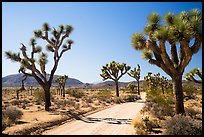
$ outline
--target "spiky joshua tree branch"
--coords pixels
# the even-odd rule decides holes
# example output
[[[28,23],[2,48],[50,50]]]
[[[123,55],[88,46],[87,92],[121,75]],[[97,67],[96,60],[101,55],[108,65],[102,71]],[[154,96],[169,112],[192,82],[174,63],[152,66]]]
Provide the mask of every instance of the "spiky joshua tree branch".
[[[191,72],[186,73],[185,78],[187,81],[192,81],[196,83],[202,84],[202,71],[199,70],[199,68],[196,68],[190,71]],[[201,80],[198,80],[194,77],[197,75]]]
[[[27,48],[22,42],[21,45],[22,45],[20,49],[21,53],[14,53],[10,51],[5,51],[5,56],[15,62],[19,62],[21,65],[20,70],[19,68],[19,73],[23,73],[25,77],[34,77],[40,85],[41,85],[45,92],[45,110],[48,111],[50,106],[51,106],[50,97],[50,89],[53,79],[54,74],[57,69],[59,61],[64,53],[71,49],[71,45],[73,44],[73,40],[67,40],[67,42],[63,44],[64,40],[69,37],[70,33],[73,31],[73,27],[69,25],[64,26],[60,25],[58,29],[53,28],[52,30],[51,29],[48,24],[49,23],[44,23],[42,29],[34,31],[35,38],[30,39],[31,51],[31,55],[29,56],[27,52]],[[42,52],[42,48],[41,46],[37,46],[36,39],[37,38],[39,38],[47,42],[48,44],[46,45],[47,51],[53,53],[53,66],[50,73],[50,74],[49,78],[46,71],[46,65],[48,61],[47,54],[44,52]],[[36,54],[39,54],[39,58],[37,61],[35,58]],[[39,65],[39,68],[37,68],[37,65]],[[50,33],[51,30],[52,31],[51,34]],[[52,37],[48,36],[52,35]]]

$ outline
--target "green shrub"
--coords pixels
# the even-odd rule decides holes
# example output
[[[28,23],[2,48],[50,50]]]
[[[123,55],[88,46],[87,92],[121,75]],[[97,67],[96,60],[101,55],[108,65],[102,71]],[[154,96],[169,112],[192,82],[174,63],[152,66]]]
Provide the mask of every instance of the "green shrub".
[[[165,94],[161,94],[163,93],[158,89],[156,88],[147,91],[146,101],[145,105],[144,110],[149,111],[156,117],[160,119],[164,119],[165,116],[171,116],[175,115],[174,109],[174,105],[175,101],[174,96],[170,90],[166,92],[166,90],[165,89]]]
[[[175,116],[168,120],[164,122],[163,126],[165,129],[164,134],[171,135],[202,135],[202,122],[195,121],[195,120],[187,116],[177,115],[175,115]]]
[[[85,94],[83,91],[75,90],[71,90],[67,93],[71,96],[77,98],[81,98],[86,95]]]
[[[103,101],[109,103],[111,103],[112,102],[111,97],[112,99],[112,94],[110,90],[101,90],[97,92],[95,96],[98,100]]]
[[[141,99],[140,96],[133,94],[129,95],[126,95],[125,98],[125,102],[133,102],[137,100]]]
[[[184,85],[183,87],[183,91],[186,96],[190,98],[188,99],[192,99],[196,97],[195,96],[198,92],[198,90],[196,89],[197,88],[191,85]]]
[[[112,94],[110,90],[99,90],[96,94],[97,97],[101,97],[102,95],[102,97],[107,96],[111,96],[111,94]]]
[[[45,94],[43,90],[36,90],[34,93],[34,97],[35,101],[40,102],[38,103],[43,102],[45,101]]]

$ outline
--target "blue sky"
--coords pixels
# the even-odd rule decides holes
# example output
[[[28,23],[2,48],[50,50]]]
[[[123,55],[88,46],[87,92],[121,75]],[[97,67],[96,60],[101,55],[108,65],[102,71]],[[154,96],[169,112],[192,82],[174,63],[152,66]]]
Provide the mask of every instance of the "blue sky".
[[[184,10],[187,11],[196,8],[202,10],[202,2],[75,2],[48,2],[45,3],[41,2],[19,2],[15,3],[9,2],[3,2],[2,5],[2,71],[2,77],[12,74],[18,73],[19,65],[18,63],[14,63],[4,57],[4,52],[10,50],[10,51],[19,52],[20,43],[24,43],[30,49],[29,41],[33,36],[33,30],[41,29],[44,22],[48,22],[50,26],[56,28],[60,25],[72,25],[74,29],[70,36],[70,39],[75,40],[71,50],[65,53],[61,59],[59,65],[55,74],[62,75],[66,74],[70,77],[78,79],[83,82],[89,83],[102,81],[100,75],[102,66],[114,60],[115,61],[121,63],[125,63],[133,68],[140,64],[141,68],[141,80],[149,72],[157,73],[159,72],[170,80],[170,77],[164,73],[161,69],[156,66],[150,64],[141,58],[141,52],[134,50],[131,44],[131,37],[134,32],[142,32],[147,22],[147,17],[150,13],[155,12],[159,13],[162,17],[166,12],[172,12],[176,14]],[[193,68],[198,67],[202,70],[202,47],[199,52],[193,56],[191,61],[185,70],[184,75]],[[48,54],[49,60],[46,71],[49,72],[52,66],[52,54]],[[119,80],[122,81],[133,81],[134,79],[126,75]],[[44,51],[46,43],[39,39],[37,39],[37,43],[42,46]]]

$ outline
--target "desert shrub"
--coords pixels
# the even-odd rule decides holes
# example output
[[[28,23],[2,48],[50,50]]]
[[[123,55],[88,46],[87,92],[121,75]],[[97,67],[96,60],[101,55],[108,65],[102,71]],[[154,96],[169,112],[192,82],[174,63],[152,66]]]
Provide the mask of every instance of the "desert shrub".
[[[185,113],[192,118],[195,119],[197,115],[201,113],[200,111],[193,108],[185,108]]]
[[[22,105],[23,110],[24,109],[26,109],[26,104],[24,102]]]
[[[93,97],[89,97],[85,99],[85,102],[88,103],[93,103]]]
[[[152,129],[158,127],[159,127],[158,123],[155,122],[155,120],[150,120],[149,116],[144,116],[142,119],[143,123],[144,121],[146,131],[151,132],[152,132]]]
[[[113,102],[117,104],[124,103],[125,103],[125,101],[123,97],[115,97],[113,101]]]
[[[5,113],[5,111],[2,111],[2,132],[4,130],[12,124],[12,122],[9,118]]]
[[[104,97],[111,96],[111,94],[112,94],[110,90],[100,90],[96,93],[96,97]]]
[[[79,103],[75,103],[74,107],[76,110],[80,109],[80,104]]]
[[[67,99],[63,100],[55,100],[55,104],[56,104],[58,108],[68,106],[75,106],[75,102],[70,100],[65,100]]]
[[[12,99],[10,103],[13,105],[19,105],[20,104],[20,100],[16,99],[13,99],[13,101]]]
[[[110,90],[101,90],[97,92],[95,96],[98,100],[103,101],[107,103],[111,103],[112,102],[111,97],[112,99],[112,94]]]
[[[174,102],[175,104],[174,95],[169,91],[170,92],[165,92],[165,94],[162,94],[156,87],[155,89],[149,90],[147,92],[147,97],[144,109],[147,111],[149,111],[156,117],[160,119],[164,119],[164,116],[171,116],[175,115],[174,108]]]
[[[190,99],[194,99],[196,94],[198,93],[198,90],[196,89],[197,88],[191,85],[184,85],[183,87],[183,91],[185,95],[186,96]]]
[[[165,129],[164,134],[171,135],[202,135],[202,122],[197,121],[187,116],[177,115],[176,115],[170,119],[165,121],[163,125],[163,126]]]
[[[18,120],[16,119],[20,119],[21,118],[23,114],[22,111],[13,106],[10,106],[9,108],[8,106],[4,112],[4,115],[8,117],[11,121],[13,123],[14,123]]]
[[[137,135],[143,135],[147,134],[147,131],[145,129],[145,124],[142,120],[142,119],[137,118],[133,120],[132,123],[135,129]]]
[[[133,102],[137,100],[141,99],[140,96],[133,94],[135,95],[132,94],[130,95],[126,95],[125,98],[125,102]]]
[[[136,130],[136,134],[141,135],[147,134],[152,132],[153,130],[151,129],[160,127],[158,120],[154,118],[154,119],[148,117],[150,116],[145,116],[141,118],[139,117],[138,117],[134,119],[133,119],[132,123],[134,127]]]
[[[34,93],[34,97],[35,101],[40,102],[44,102],[45,100],[45,95],[43,90],[36,90]]]
[[[19,100],[21,104],[27,104],[31,102],[32,101],[30,101],[27,99],[21,99],[23,100]]]
[[[69,90],[68,94],[73,97],[77,98],[81,98],[86,95],[85,94],[83,91],[75,90]]]

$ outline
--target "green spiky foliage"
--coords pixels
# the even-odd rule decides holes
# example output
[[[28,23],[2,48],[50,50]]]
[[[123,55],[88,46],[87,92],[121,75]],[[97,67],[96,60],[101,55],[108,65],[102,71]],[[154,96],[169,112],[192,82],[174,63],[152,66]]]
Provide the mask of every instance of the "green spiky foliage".
[[[114,81],[116,86],[116,96],[119,97],[119,91],[118,82],[120,78],[130,70],[130,66],[128,66],[124,63],[121,64],[114,61],[113,61],[109,64],[104,65],[106,66],[102,66],[102,70],[101,68],[102,74],[99,75],[104,79],[102,80],[105,80],[110,79]]]
[[[192,81],[196,83],[202,84],[202,70],[201,72],[199,68],[196,68],[190,71],[191,72],[186,73],[185,78],[185,80],[190,81]],[[198,80],[194,77],[198,76],[200,79],[201,80]]]
[[[156,82],[156,80],[154,76],[153,76],[151,72],[148,72],[147,76],[144,77],[145,83],[148,87],[150,90],[151,90],[158,87],[158,82]]]
[[[134,68],[132,71],[131,69],[129,73],[128,71],[128,74],[129,76],[134,78],[137,82],[138,86],[137,84],[138,90],[137,88],[138,92],[138,95],[140,95],[139,84],[140,74],[141,68],[140,70],[140,66],[141,65],[137,64],[138,68]]]
[[[197,9],[194,9],[187,12],[183,11],[176,15],[170,12],[165,15],[164,18],[160,17],[158,13],[153,13],[148,16],[148,22],[144,29],[144,34],[140,33],[136,33],[132,35],[132,44],[135,49],[143,51],[143,57],[148,60],[149,63],[157,66],[163,70],[167,74],[172,78],[173,84],[173,89],[175,94],[176,100],[175,106],[177,114],[185,114],[183,99],[182,82],[182,76],[185,69],[191,60],[192,56],[198,52],[202,44],[202,12]],[[170,46],[170,52],[167,52],[166,46]],[[161,23],[162,18],[164,22]]]
[[[155,74],[151,75],[153,74],[150,72],[147,74],[148,75],[144,77],[145,82],[150,90],[157,89],[161,89],[161,90],[164,95],[164,90],[170,88],[171,88],[171,83],[169,82],[168,81],[167,77],[161,76],[160,73]]]
[[[127,87],[131,92],[132,94],[134,92],[137,87],[134,83],[129,83],[127,86]]]
[[[23,73],[25,78],[30,77],[34,77],[40,85],[44,89],[45,95],[45,110],[49,112],[49,107],[51,106],[50,97],[50,89],[52,84],[53,78],[58,66],[60,60],[64,54],[66,52],[71,49],[71,45],[73,44],[73,40],[67,40],[66,43],[64,41],[69,37],[71,32],[73,31],[73,27],[69,25],[64,26],[60,25],[58,30],[54,29],[56,28],[51,29],[48,23],[44,23],[42,29],[34,31],[35,38],[30,39],[31,51],[31,55],[29,56],[27,49],[27,48],[22,42],[21,44],[20,53],[14,53],[10,51],[5,51],[5,56],[12,61],[17,62],[21,64],[21,66],[18,72]],[[46,53],[42,52],[42,48],[41,46],[37,46],[36,40],[37,38],[45,41],[48,43],[46,46],[47,51],[52,53],[53,55],[53,65],[51,69],[50,76],[46,71],[46,65],[48,61],[48,57]],[[39,59],[37,61],[36,59],[36,55],[39,55]],[[49,36],[52,35],[53,37]],[[39,67],[36,66],[39,65]]]
[[[66,75],[62,76],[60,76],[55,79],[55,82],[58,83],[58,86],[60,93],[61,96],[65,97],[65,87],[66,81],[68,78],[68,76]]]

